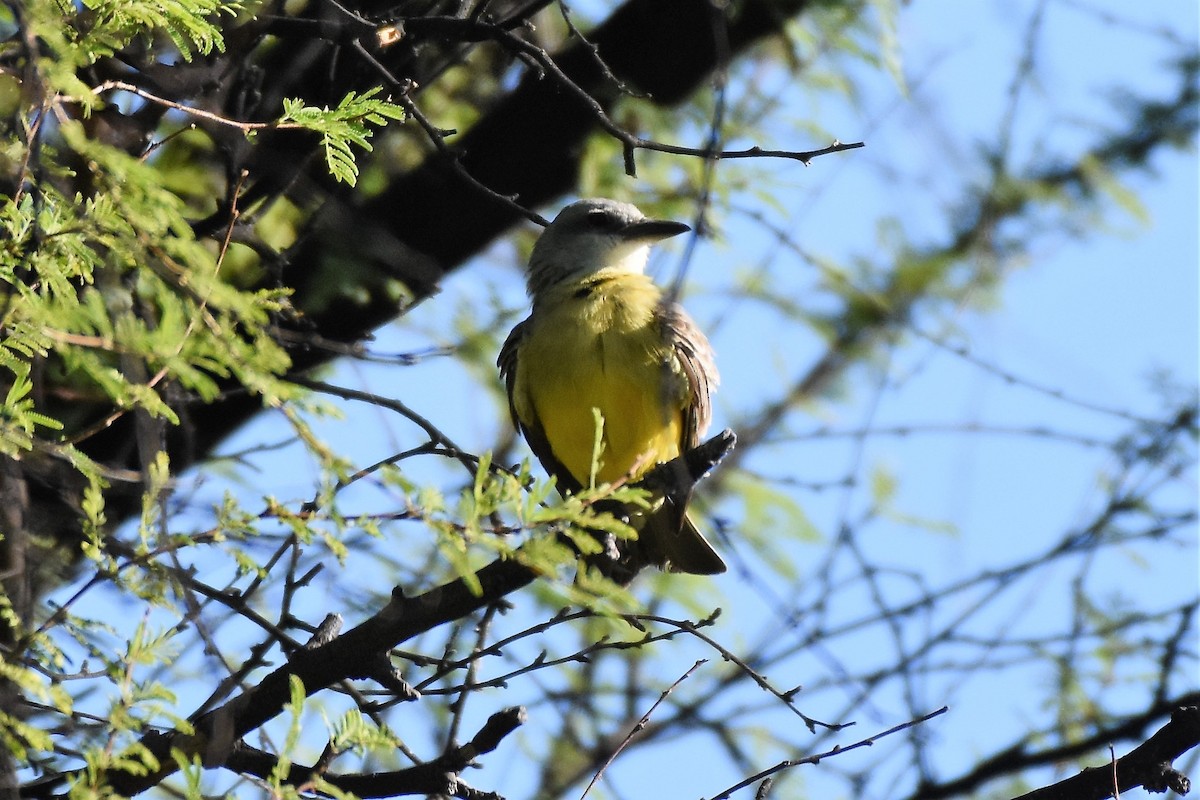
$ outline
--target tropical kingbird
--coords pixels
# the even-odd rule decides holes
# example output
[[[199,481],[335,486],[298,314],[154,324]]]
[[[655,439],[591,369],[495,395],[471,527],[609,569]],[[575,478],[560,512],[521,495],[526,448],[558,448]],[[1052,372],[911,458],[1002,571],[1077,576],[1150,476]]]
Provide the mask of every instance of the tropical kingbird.
[[[532,313],[512,330],[497,360],[506,385],[513,420],[546,470],[556,478],[560,492],[571,493],[589,485],[634,478],[696,446],[710,422],[710,394],[719,382],[711,347],[694,322],[643,273],[652,243],[691,230],[683,223],[648,219],[633,204],[591,198],[566,206],[546,229],[532,251],[527,279]],[[685,514],[684,502],[668,500],[632,524],[638,529],[641,562],[695,575],[725,572],[723,560]]]

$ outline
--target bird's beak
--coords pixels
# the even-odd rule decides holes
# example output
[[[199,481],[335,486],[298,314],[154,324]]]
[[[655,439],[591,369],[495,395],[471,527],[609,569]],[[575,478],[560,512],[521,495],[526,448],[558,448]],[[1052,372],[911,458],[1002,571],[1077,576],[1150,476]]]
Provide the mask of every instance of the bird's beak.
[[[690,231],[690,226],[680,222],[665,220],[648,220],[633,223],[622,229],[620,234],[622,238],[632,241],[645,241],[649,242],[663,240]]]

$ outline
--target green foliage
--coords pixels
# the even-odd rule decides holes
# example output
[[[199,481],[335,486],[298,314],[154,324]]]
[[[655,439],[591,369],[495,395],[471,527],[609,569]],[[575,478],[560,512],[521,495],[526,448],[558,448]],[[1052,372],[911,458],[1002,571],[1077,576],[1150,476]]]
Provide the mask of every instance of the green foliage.
[[[231,17],[243,7],[243,3],[218,0],[91,0],[78,9],[73,5],[52,0],[34,0],[23,5],[23,20],[31,34],[45,44],[45,56],[38,60],[37,67],[47,90],[80,103],[85,112],[93,110],[99,102],[93,88],[78,77],[76,72],[135,43],[180,55],[184,60],[224,49],[224,39],[218,23],[222,16]],[[158,47],[160,37],[170,43],[170,47]]]
[[[281,124],[293,123],[308,130],[320,133],[329,171],[336,178],[352,186],[357,182],[358,170],[352,148],[356,146],[368,151],[372,149],[368,140],[372,134],[367,125],[384,125],[389,120],[403,120],[406,113],[402,107],[375,97],[382,92],[382,87],[376,87],[361,94],[350,93],[334,108],[315,109],[295,100],[285,100]]]
[[[349,710],[332,723],[326,723],[329,729],[331,745],[335,752],[353,752],[361,754],[377,749],[397,746],[400,740],[387,726],[378,724],[357,710]]]
[[[267,403],[279,403],[293,392],[277,380],[290,361],[269,333],[272,316],[287,309],[283,291],[241,292],[221,283],[215,255],[193,237],[179,200],[159,187],[153,166],[88,138],[77,122],[63,124],[60,157],[84,158],[91,166],[94,195],[66,197],[51,183],[32,183],[21,197],[7,200],[0,215],[6,245],[0,252],[0,272],[7,294],[0,322],[7,334],[0,345],[0,365],[10,374],[3,438],[7,452],[36,450],[35,428],[61,430],[67,438],[56,446],[70,448],[71,439],[108,415],[140,410],[174,425],[178,420],[165,391],[176,385],[209,400],[219,393],[222,381],[231,378],[259,393]],[[30,367],[35,361],[46,363],[90,403],[37,408],[28,401]]]
[[[303,683],[299,677],[292,675],[289,679],[290,701],[285,710],[289,717],[284,745],[280,750],[281,754],[270,777],[270,782],[275,793],[280,794],[284,793],[285,781],[292,764],[291,756],[296,750],[301,731],[306,695]]]
[[[222,249],[194,235],[192,209],[170,188],[172,160],[147,158],[105,142],[85,120],[103,104],[77,70],[130,45],[165,48],[186,60],[224,48],[219,18],[237,12],[241,4],[199,0],[91,3],[84,9],[38,0],[23,10],[31,39],[40,38],[47,56],[35,63],[41,94],[28,91],[2,127],[2,164],[15,191],[0,200],[0,384],[5,400],[0,419],[0,453],[37,469],[74,472],[63,487],[79,482],[78,508],[84,540],[73,548],[88,557],[98,581],[115,581],[131,596],[155,606],[170,606],[179,585],[156,559],[166,549],[188,547],[193,538],[169,533],[166,502],[179,477],[163,450],[146,453],[137,553],[118,553],[107,529],[106,492],[114,476],[83,453],[80,445],[121,417],[134,414],[145,432],[168,430],[181,422],[181,399],[210,402],[233,385],[258,397],[265,406],[283,407],[298,395],[282,378],[291,361],[272,331],[281,316],[291,313],[286,289],[240,289],[222,279]],[[64,668],[81,655],[105,666],[110,695],[108,735],[82,754],[89,767],[74,792],[81,797],[98,790],[107,771],[118,767],[141,773],[156,767],[144,750],[126,748],[149,723],[187,730],[187,722],[173,714],[174,696],[161,681],[139,677],[137,670],[172,661],[174,626],[154,634],[144,621],[120,651],[110,650],[107,626],[67,612],[48,622],[57,639],[26,628],[34,622],[4,596],[4,629],[25,636],[31,661]],[[39,718],[24,719],[5,713],[0,721],[4,750],[28,762],[43,758],[54,749]],[[73,695],[29,669],[4,661],[4,682],[62,715],[75,715]],[[244,536],[251,515],[228,504],[220,516],[223,536]],[[362,98],[349,104],[379,121],[388,111]],[[334,125],[327,136],[335,141],[343,132]]]
[[[34,429],[39,426],[56,430],[61,430],[63,426],[58,420],[36,411],[34,401],[30,394],[34,386],[28,377],[29,363],[15,360],[9,364],[14,375],[3,406],[4,424],[0,431],[0,453],[11,456],[32,449]]]
[[[206,55],[215,50],[224,50],[224,39],[215,18],[224,15],[233,16],[244,7],[242,1],[222,2],[218,0],[155,0],[151,2],[135,0],[90,0],[83,4],[87,11],[81,36],[76,42],[79,51],[89,53],[96,57],[113,54],[139,38],[150,38],[159,33],[166,35],[178,53],[189,62],[196,53]]]

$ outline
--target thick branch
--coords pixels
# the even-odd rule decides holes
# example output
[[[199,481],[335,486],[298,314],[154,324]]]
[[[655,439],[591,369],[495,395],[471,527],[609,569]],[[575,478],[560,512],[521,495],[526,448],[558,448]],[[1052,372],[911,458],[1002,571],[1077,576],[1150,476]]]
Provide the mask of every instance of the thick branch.
[[[440,625],[465,616],[532,582],[537,574],[516,559],[499,559],[474,573],[480,589],[477,595],[466,580],[458,579],[410,599],[397,588],[388,604],[378,613],[336,639],[315,648],[294,652],[288,662],[263,678],[259,684],[228,703],[193,720],[198,734],[193,740],[174,734],[150,736],[142,742],[162,765],[159,771],[144,776],[119,771],[111,775],[111,785],[117,793],[129,796],[151,788],[177,769],[169,753],[176,747],[201,753],[206,766],[224,766],[241,738],[276,716],[289,701],[291,676],[300,678],[308,696],[345,679],[371,678],[370,669],[377,655]]]
[[[360,774],[340,774],[327,772],[317,766],[294,764],[290,766],[285,782],[297,786],[309,784],[316,776],[337,789],[364,798],[388,797],[413,794],[461,796],[459,774],[479,756],[495,750],[500,741],[523,724],[526,718],[525,708],[517,706],[494,713],[469,743],[455,748],[431,761],[398,771]],[[224,766],[239,772],[269,779],[278,765],[278,758],[271,754],[239,743],[230,754]]]
[[[1088,768],[1074,776],[1058,783],[1023,795],[1014,800],[1102,800],[1114,796],[1115,791],[1124,792],[1137,786],[1152,792],[1163,792],[1169,789],[1179,794],[1186,794],[1191,787],[1188,778],[1174,769],[1172,763],[1182,755],[1200,744],[1200,706],[1185,706],[1174,710],[1170,721],[1147,741],[1113,764]]]
[[[923,786],[912,795],[912,800],[936,800],[962,796],[972,793],[989,780],[1041,766],[1056,764],[1067,760],[1080,758],[1114,741],[1135,741],[1141,738],[1148,727],[1167,714],[1174,708],[1200,705],[1200,693],[1191,693],[1170,701],[1154,705],[1142,713],[1124,720],[1119,724],[1096,731],[1086,738],[1059,746],[1031,751],[1023,741],[979,763],[968,773],[956,779],[933,785]]]

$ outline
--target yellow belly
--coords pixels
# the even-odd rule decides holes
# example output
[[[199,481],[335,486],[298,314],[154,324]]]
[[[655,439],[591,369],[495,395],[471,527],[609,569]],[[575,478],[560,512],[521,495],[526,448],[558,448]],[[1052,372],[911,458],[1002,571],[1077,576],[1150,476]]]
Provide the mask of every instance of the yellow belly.
[[[651,467],[679,455],[687,385],[674,363],[674,350],[652,319],[660,294],[647,279],[627,286],[622,280],[584,297],[569,296],[538,314],[536,323],[520,349],[516,388],[518,417],[526,424],[536,422],[542,429],[555,457],[581,485],[588,485],[595,449],[600,448],[595,482],[612,482],[632,473],[635,478]],[[603,420],[598,440],[594,408]]]

